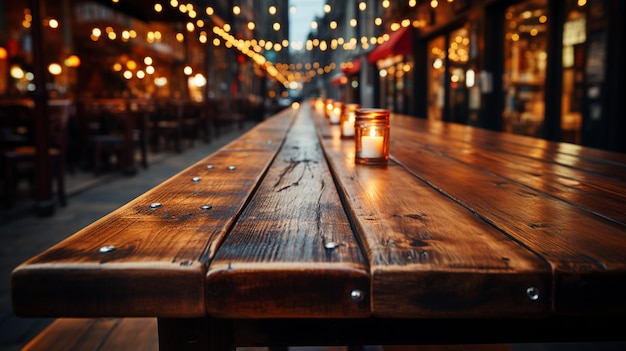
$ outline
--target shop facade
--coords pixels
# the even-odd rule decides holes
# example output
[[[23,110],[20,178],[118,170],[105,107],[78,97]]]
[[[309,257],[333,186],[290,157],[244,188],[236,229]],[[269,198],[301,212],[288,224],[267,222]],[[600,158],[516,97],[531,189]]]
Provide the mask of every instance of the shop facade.
[[[624,58],[623,30],[618,26],[624,15],[624,3],[613,0],[562,0],[482,1],[457,0],[450,2],[424,3],[412,9],[403,7],[391,8],[387,16],[400,18],[411,12],[411,25],[404,30],[413,34],[410,52],[395,43],[382,58],[377,53],[389,41],[373,50],[369,56],[380,81],[378,92],[374,98],[379,106],[418,117],[473,125],[496,130],[624,152],[626,146],[620,134],[626,131],[626,122],[619,105],[624,95],[624,67],[620,60]],[[400,77],[410,77],[409,81]]]

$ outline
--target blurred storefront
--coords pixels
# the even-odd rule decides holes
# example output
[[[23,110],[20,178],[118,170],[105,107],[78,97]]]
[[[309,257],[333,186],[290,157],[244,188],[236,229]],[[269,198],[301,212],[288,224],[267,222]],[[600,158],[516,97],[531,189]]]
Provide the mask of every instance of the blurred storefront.
[[[256,96],[267,81],[265,71],[234,47],[234,40],[255,38],[246,24],[254,23],[256,11],[251,1],[241,8],[246,10],[236,17],[231,13],[231,1],[220,1],[210,6],[195,7],[190,3],[167,2],[163,4],[159,2],[94,0],[38,0],[44,23],[43,51],[45,55],[47,91],[51,97],[83,98],[128,97],[147,99],[176,98],[202,102],[208,97],[218,99],[231,99]],[[0,97],[29,95],[33,92],[32,73],[32,46],[30,2],[3,2],[0,11]],[[230,42],[214,32],[214,26],[231,26],[235,36]],[[285,35],[282,30],[276,36]]]
[[[225,126],[264,119],[263,100],[284,84],[275,67],[285,59],[279,54],[274,62],[264,62],[254,49],[261,48],[249,23],[255,23],[261,2],[241,1],[240,13],[235,14],[232,1],[202,2],[148,2],[141,0],[30,0],[30,1],[0,1],[0,105],[0,144],[2,169],[8,154],[26,146],[35,151],[34,169],[29,163],[28,176],[32,173],[36,184],[33,194],[43,215],[51,214],[55,205],[51,189],[50,158],[46,150],[61,149],[49,134],[54,133],[50,106],[62,99],[70,106],[64,115],[61,160],[69,169],[99,173],[101,164],[123,170],[126,175],[136,174],[135,163],[147,165],[145,154],[149,143],[151,150],[171,149],[180,152],[183,138],[190,145],[201,136],[206,143]],[[9,190],[21,181],[0,174],[0,183]],[[274,38],[283,38],[288,29],[273,30]],[[27,106],[19,115],[11,112],[14,106]],[[135,149],[141,151],[141,162],[136,162]],[[288,11],[283,9],[280,22],[284,23]],[[56,179],[65,177],[61,171]]]
[[[381,79],[381,106],[388,106],[395,111],[430,119],[456,122],[514,133],[626,152],[626,144],[618,131],[626,131],[626,122],[619,106],[624,94],[623,82],[624,76],[624,49],[623,30],[619,25],[625,15],[623,2],[612,0],[567,0],[483,1],[455,1],[423,3],[413,9],[410,16],[416,36],[411,50],[414,63],[411,96],[414,105],[406,107],[391,105],[388,92],[394,86]],[[397,79],[394,91],[400,91]],[[375,62],[380,67],[381,59]]]
[[[379,91],[380,107],[407,114],[411,109],[411,91],[413,91],[413,77],[412,73],[414,64],[413,53],[413,28],[410,26],[400,28],[400,29],[390,34],[388,39],[380,45],[373,49],[368,55],[368,62],[375,64],[379,79],[380,90]]]

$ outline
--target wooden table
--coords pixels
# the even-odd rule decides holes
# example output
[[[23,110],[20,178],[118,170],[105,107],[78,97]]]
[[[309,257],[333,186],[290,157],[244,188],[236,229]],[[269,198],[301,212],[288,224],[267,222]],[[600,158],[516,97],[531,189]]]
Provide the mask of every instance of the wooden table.
[[[392,115],[390,161],[386,168],[354,164],[354,141],[341,139],[339,130],[306,103],[298,110],[288,109],[264,121],[243,136],[107,216],[16,268],[12,274],[13,307],[18,316],[87,317],[158,317],[161,350],[218,349],[246,346],[405,344],[623,340],[621,329],[626,319],[626,155],[458,125]]]

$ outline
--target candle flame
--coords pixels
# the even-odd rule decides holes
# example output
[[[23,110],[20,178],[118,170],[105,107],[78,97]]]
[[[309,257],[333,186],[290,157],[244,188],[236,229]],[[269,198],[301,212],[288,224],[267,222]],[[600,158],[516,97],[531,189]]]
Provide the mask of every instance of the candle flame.
[[[371,127],[370,130],[369,136],[373,136],[372,137],[376,136],[376,132],[375,128]]]

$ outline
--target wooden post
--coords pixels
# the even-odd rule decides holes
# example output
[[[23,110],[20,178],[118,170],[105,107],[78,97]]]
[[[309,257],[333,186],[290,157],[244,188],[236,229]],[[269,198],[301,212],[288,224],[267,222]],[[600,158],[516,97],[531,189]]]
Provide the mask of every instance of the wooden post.
[[[51,216],[54,212],[54,203],[52,198],[51,165],[49,151],[50,142],[49,139],[49,125],[47,109],[48,109],[48,95],[46,87],[44,54],[43,51],[43,42],[42,19],[40,11],[40,0],[30,0],[32,20],[31,34],[32,32],[33,67],[35,90],[33,95],[34,103],[34,139],[36,151],[35,168],[35,195],[36,201],[35,205],[36,211],[39,216]]]

